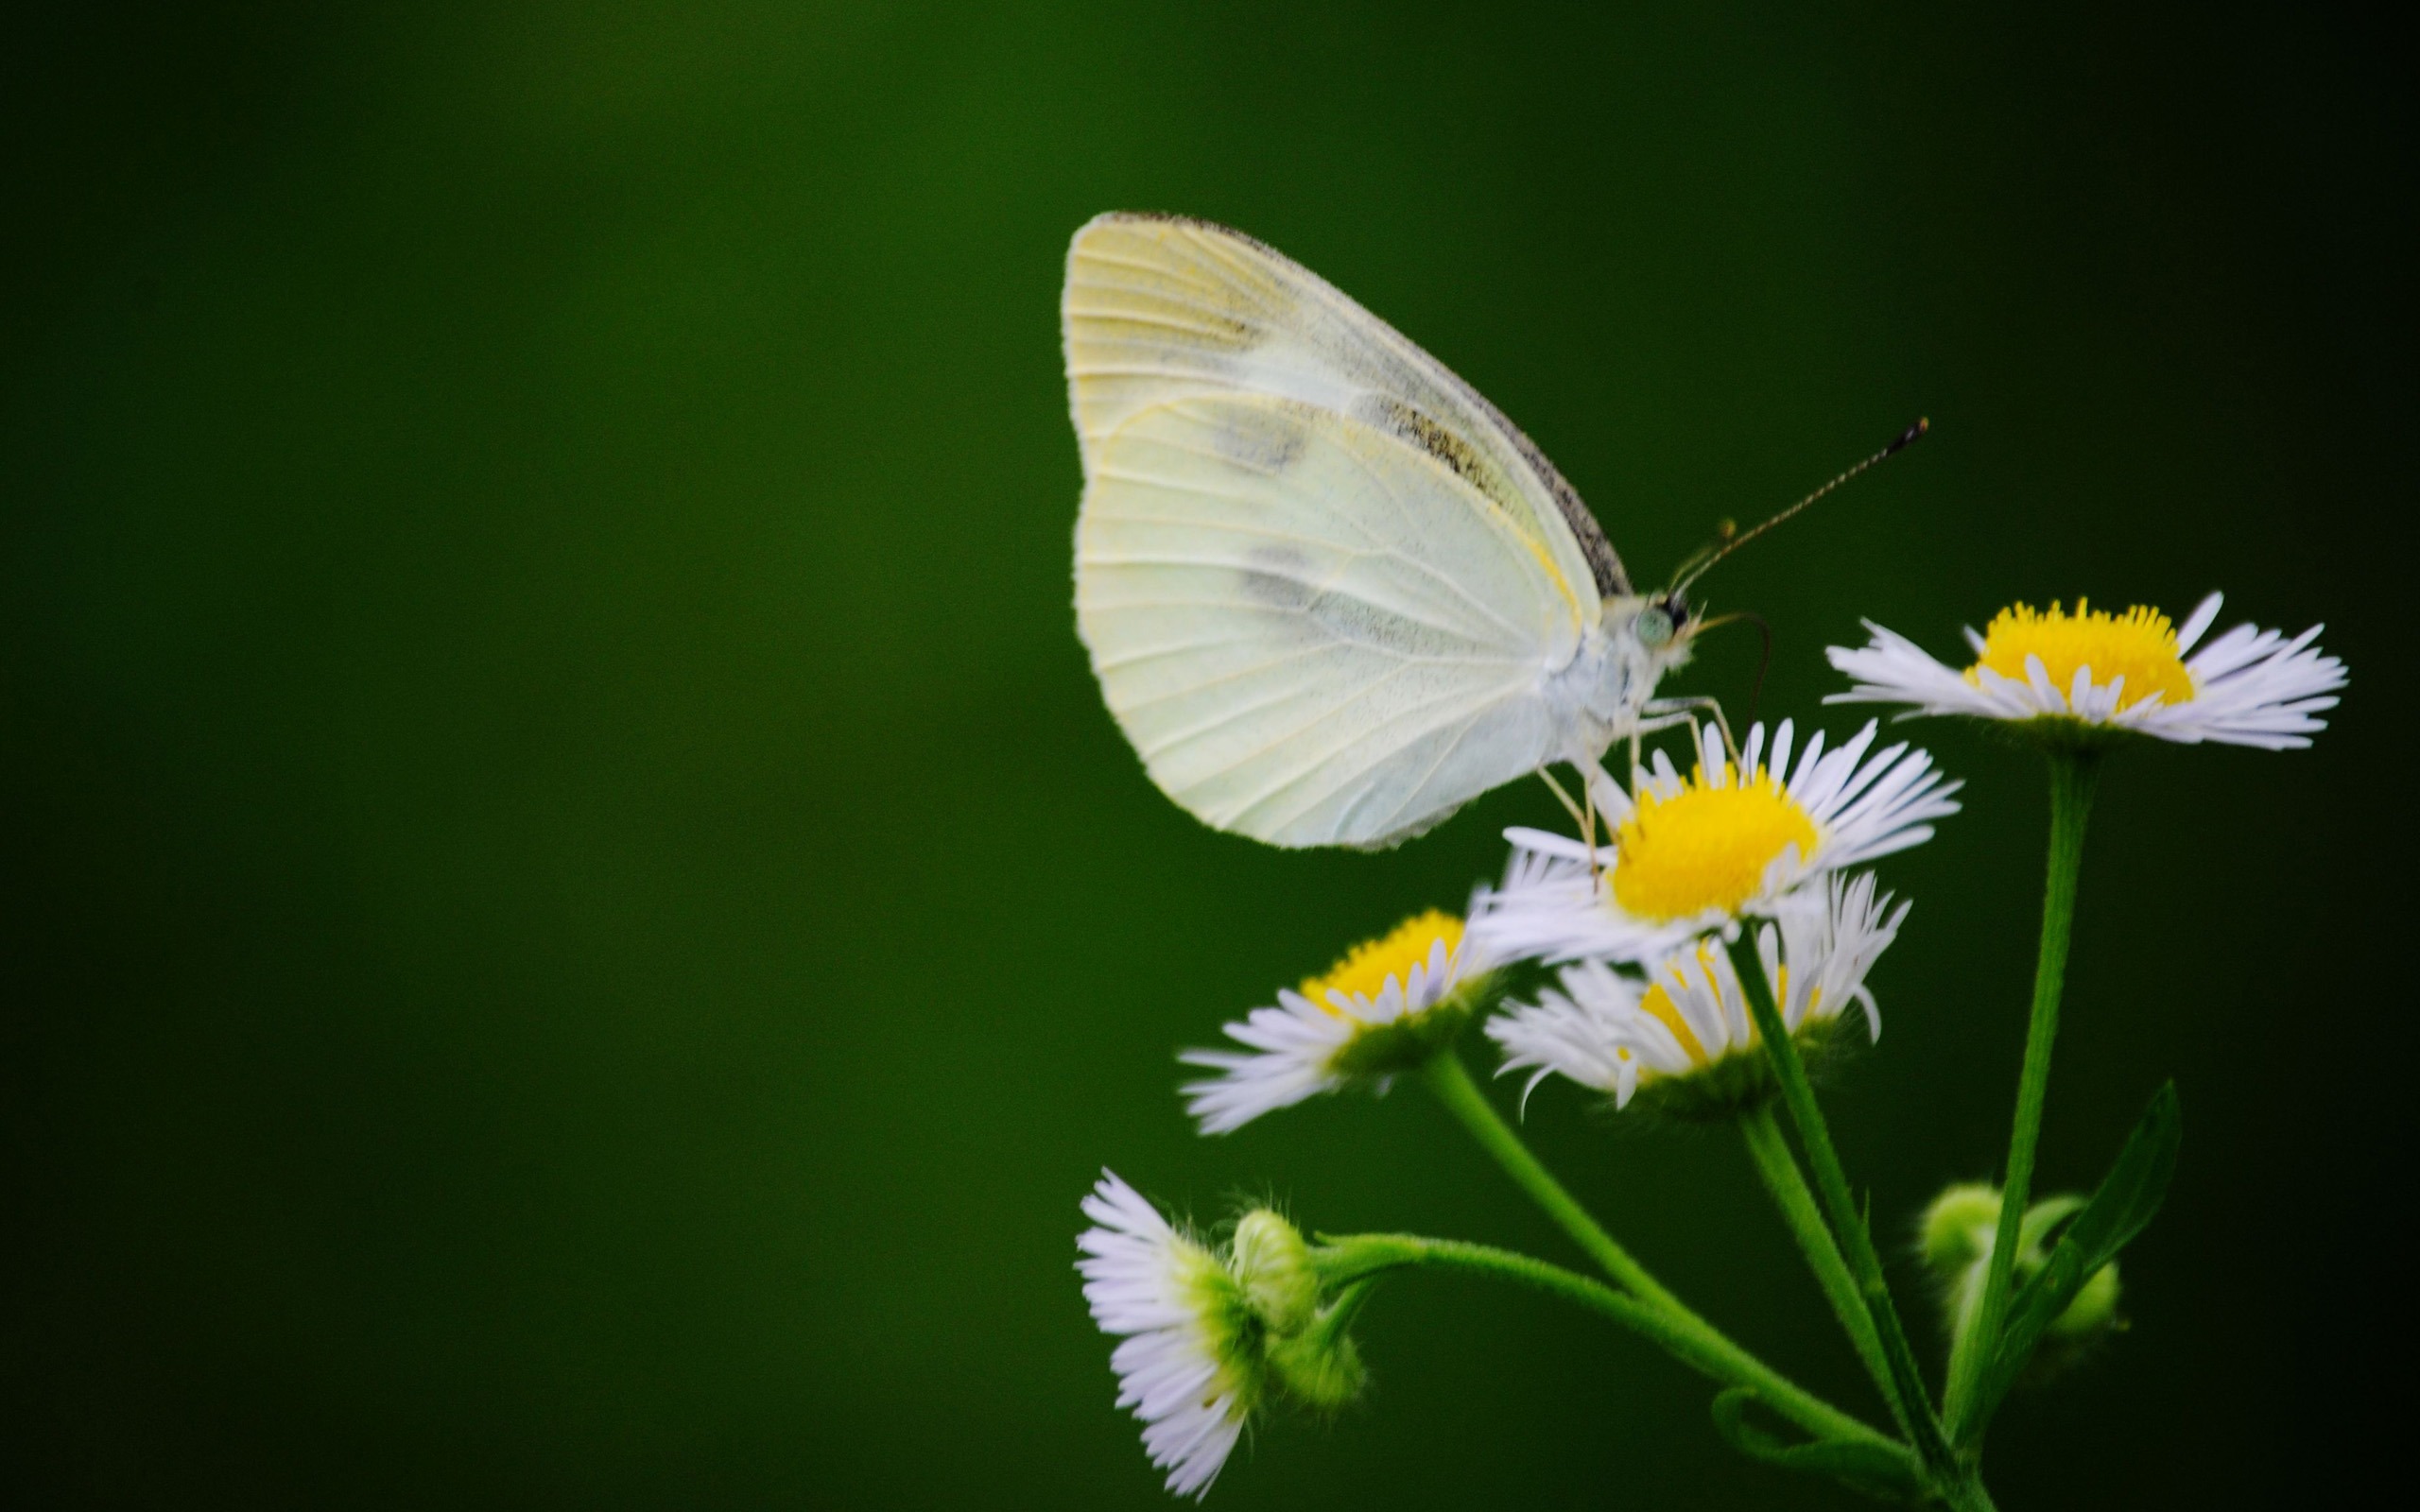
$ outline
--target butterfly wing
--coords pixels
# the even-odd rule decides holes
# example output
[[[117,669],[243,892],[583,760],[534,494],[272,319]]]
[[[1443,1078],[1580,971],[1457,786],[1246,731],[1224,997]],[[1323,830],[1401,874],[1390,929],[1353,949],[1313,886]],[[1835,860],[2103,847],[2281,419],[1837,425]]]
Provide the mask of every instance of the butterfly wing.
[[[1544,763],[1554,750],[1554,727],[1540,689],[1542,668],[1567,658],[1578,634],[1576,613],[1519,525],[1443,464],[1343,415],[1264,394],[1203,395],[1143,409],[1099,441],[1078,530],[1078,620],[1112,712],[1163,790],[1209,824],[1283,846],[1385,845],[1435,822],[1467,800]]]
[[[1079,623],[1110,707],[1163,790],[1209,824],[1285,846],[1391,844],[1439,821],[1458,805],[1561,754],[1556,723],[1540,687],[1628,582],[1584,506],[1521,434],[1443,366],[1314,275],[1251,239],[1203,222],[1108,215],[1083,228],[1071,250],[1064,313],[1071,390],[1088,481],[1076,542]]]
[[[1257,393],[1295,399],[1352,418],[1437,457],[1489,499],[1544,548],[1594,623],[1597,600],[1631,593],[1628,577],[1595,517],[1543,453],[1494,405],[1435,358],[1314,273],[1247,235],[1209,222],[1165,215],[1113,214],[1097,218],[1079,231],[1070,249],[1063,311],[1072,407],[1087,469],[1100,441],[1139,410],[1192,393]]]

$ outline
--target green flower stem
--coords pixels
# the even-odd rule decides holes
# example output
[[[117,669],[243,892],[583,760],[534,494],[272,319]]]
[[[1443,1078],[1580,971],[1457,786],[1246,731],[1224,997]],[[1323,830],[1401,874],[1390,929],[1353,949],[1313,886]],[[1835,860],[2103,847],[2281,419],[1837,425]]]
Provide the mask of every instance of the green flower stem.
[[[1784,1024],[1770,989],[1750,927],[1726,946],[1753,1019],[1799,1134],[1819,1192],[1877,1333],[1896,1415],[1909,1423],[1915,1447],[1936,1483],[1947,1487],[1972,1475],[1955,1462],[1932,1412],[1923,1380],[1893,1301],[1864,1216],[1852,1193],[1794,1040]]]
[[[2002,1193],[2002,1206],[1981,1295],[1971,1323],[1955,1339],[1945,1407],[1950,1439],[1963,1449],[1979,1437],[1984,1425],[1976,1396],[1985,1364],[1994,1355],[2007,1314],[2024,1213],[2027,1210],[2056,1032],[2086,828],[2099,780],[2100,752],[2087,748],[2054,747],[2049,750],[2050,824],[2042,921],[2027,1038]]]
[[[1677,1357],[1711,1377],[1752,1389],[1776,1412],[1819,1437],[1855,1437],[1896,1448],[1888,1438],[1794,1384],[1730,1339],[1662,1285],[1608,1233],[1542,1164],[1472,1078],[1450,1045],[1431,1057],[1423,1074],[1441,1100],[1512,1177],[1600,1267],[1632,1294],[1629,1297],[1554,1266],[1503,1251],[1443,1241],[1417,1241],[1445,1247],[1423,1254],[1420,1263],[1456,1263],[1478,1255],[1518,1263],[1517,1269],[1498,1267],[1493,1272],[1567,1296],[1648,1335]],[[1565,1280],[1594,1288],[1583,1297],[1566,1289]]]
[[[1742,1137],[1761,1178],[1807,1261],[1828,1301],[1904,1435],[1913,1438],[1913,1425],[1896,1389],[1870,1311],[1818,1207],[1768,1101],[1756,1104],[1738,1117]]]
[[[1694,1317],[1618,1292],[1589,1277],[1518,1253],[1480,1245],[1399,1234],[1374,1234],[1322,1238],[1322,1247],[1313,1255],[1324,1287],[1352,1284],[1390,1270],[1421,1267],[1482,1276],[1524,1285],[1584,1307],[1648,1339],[1709,1378],[1752,1391],[1773,1411],[1818,1439],[1846,1440],[1904,1455],[1903,1446],[1795,1384]]]
[[[1449,1045],[1431,1057],[1423,1069],[1426,1080],[1441,1101],[1513,1179],[1606,1273],[1634,1296],[1690,1318],[1695,1315],[1634,1259],[1561,1184],[1536,1158],[1471,1077],[1460,1057]]]

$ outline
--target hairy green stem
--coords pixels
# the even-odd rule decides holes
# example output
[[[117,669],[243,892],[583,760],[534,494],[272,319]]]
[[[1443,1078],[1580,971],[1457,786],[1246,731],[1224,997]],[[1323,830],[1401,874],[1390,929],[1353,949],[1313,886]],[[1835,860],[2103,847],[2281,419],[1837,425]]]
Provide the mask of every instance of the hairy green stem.
[[[1993,1357],[2006,1318],[2024,1215],[2028,1206],[2056,1032],[2086,827],[2097,787],[2100,758],[2097,750],[2055,747],[2048,752],[2050,823],[2041,929],[2027,1038],[2002,1191],[2002,1205],[1980,1298],[1971,1323],[1956,1336],[1945,1405],[1950,1440],[1963,1449],[1979,1437],[1984,1425],[1976,1395],[1986,1363]]]
[[[1845,1440],[1905,1454],[1905,1449],[1875,1429],[1815,1397],[1693,1317],[1617,1291],[1591,1278],[1519,1253],[1474,1244],[1398,1234],[1323,1237],[1316,1261],[1324,1285],[1357,1282],[1388,1270],[1420,1267],[1478,1275],[1510,1281],[1579,1304],[1641,1335],[1709,1378],[1751,1390],[1773,1411],[1817,1438]]]
[[[1916,1449],[1931,1477],[1945,1486],[1964,1473],[1950,1454],[1890,1293],[1863,1214],[1853,1194],[1797,1048],[1773,1000],[1751,930],[1745,928],[1727,948],[1748,1006],[1806,1151],[1816,1184],[1877,1334],[1896,1413],[1909,1424]]]
[[[1838,1318],[1904,1435],[1913,1436],[1913,1427],[1895,1385],[1871,1314],[1776,1121],[1770,1102],[1761,1102],[1739,1115],[1739,1127],[1754,1166],[1801,1249]]]
[[[1425,1067],[1425,1077],[1441,1101],[1508,1174],[1608,1275],[1638,1297],[1683,1314],[1693,1315],[1614,1239],[1543,1165],[1474,1081],[1458,1054],[1449,1046],[1431,1057]]]

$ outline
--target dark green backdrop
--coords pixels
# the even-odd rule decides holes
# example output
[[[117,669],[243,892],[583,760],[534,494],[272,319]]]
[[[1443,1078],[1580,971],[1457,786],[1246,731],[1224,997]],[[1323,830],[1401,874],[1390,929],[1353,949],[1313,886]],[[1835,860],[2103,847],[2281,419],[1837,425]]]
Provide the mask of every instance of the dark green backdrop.
[[[1940,647],[2014,595],[2193,603],[2326,633],[2356,681],[2315,751],[2139,750],[2111,773],[2092,844],[2043,1179],[2087,1184],[2160,1078],[2180,1078],[2189,1134],[2169,1210],[2125,1261],[2134,1332],[2062,1392],[2014,1405],[1993,1443],[2002,1505],[2260,1505],[2350,1480],[2394,1418],[2405,1269],[2387,1235],[2410,1191],[2408,624],[2411,420],[2410,74],[2386,40],[2309,7],[2127,19],[2104,8],[1686,8],[1611,21],[1593,9],[1143,3],[1027,9],[631,3],[596,6],[19,8],[0,64],[0,453],[5,1017],[0,1442],[26,1505],[1161,1505],[1070,1271],[1077,1199],[1102,1162],[1202,1214],[1268,1191],[1319,1227],[1410,1227],[1564,1252],[1421,1098],[1327,1103],[1207,1143],[1181,1119],[1170,1054],[1362,933],[1495,870],[1501,825],[1551,813],[1532,783],[1391,856],[1285,854],[1203,832],[1150,789],[1100,708],[1067,608],[1077,457],[1064,415],[1054,302],[1066,236],[1102,208],[1174,208],[1242,225],[1322,270],[1469,375],[1548,447],[1644,576],[1929,413],[1927,444],[1708,581],[1778,631],[1767,709],[1816,713],[1824,647],[1872,615]],[[1394,1287],[1367,1319],[1374,1391],[1339,1422],[1268,1428],[1216,1488],[1219,1506],[1850,1506],[1844,1496],[1729,1460],[1677,1366],[1546,1301],[1426,1280]],[[1893,1232],[1941,1182],[1992,1169],[2014,1077],[2044,808],[2033,763],[1962,728],[1925,727],[1970,811],[1886,873],[1918,906],[1877,980],[1889,1031],[1834,1098],[1843,1149]],[[1732,1142],[1611,1129],[1556,1089],[1529,1119],[1540,1146],[1678,1288],[1789,1369],[1872,1409]],[[1745,634],[1709,653],[1685,686],[1743,699],[1755,655]]]

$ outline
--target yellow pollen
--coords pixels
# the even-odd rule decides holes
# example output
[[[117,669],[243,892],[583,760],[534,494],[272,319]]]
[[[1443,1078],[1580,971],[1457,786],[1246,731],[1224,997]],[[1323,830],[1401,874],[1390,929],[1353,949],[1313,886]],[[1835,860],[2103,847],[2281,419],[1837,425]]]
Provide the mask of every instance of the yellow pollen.
[[[1427,961],[1433,945],[1442,940],[1449,957],[1458,948],[1465,929],[1461,919],[1434,908],[1404,921],[1383,936],[1355,946],[1325,973],[1305,979],[1299,989],[1305,998],[1331,1013],[1337,1011],[1327,999],[1330,991],[1374,999],[1392,978],[1400,978],[1409,987],[1411,969]]]
[[[2156,693],[2169,705],[2189,701],[2195,696],[2192,681],[2182,662],[2174,627],[2166,615],[2145,606],[2135,606],[2121,615],[2091,610],[2082,598],[2071,617],[2055,601],[2045,613],[2021,603],[2000,611],[1987,627],[1983,653],[1964,676],[1971,684],[1979,681],[1978,673],[1986,668],[2013,679],[2025,680],[2027,657],[2039,657],[2050,684],[2066,693],[2079,667],[2088,667],[2094,684],[2105,687],[2122,676],[2124,682],[2118,707],[2127,708]]]
[[[1754,895],[1770,864],[1794,843],[1803,857],[1813,853],[1818,837],[1813,820],[1762,767],[1744,782],[1726,765],[1724,786],[1708,786],[1701,767],[1682,789],[1667,799],[1648,792],[1616,832],[1616,863],[1610,877],[1616,902],[1632,916],[1658,921],[1692,917],[1711,909],[1734,911]]]

